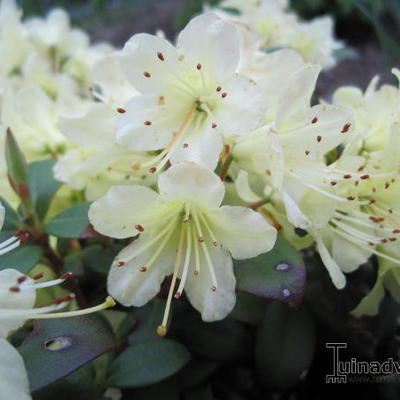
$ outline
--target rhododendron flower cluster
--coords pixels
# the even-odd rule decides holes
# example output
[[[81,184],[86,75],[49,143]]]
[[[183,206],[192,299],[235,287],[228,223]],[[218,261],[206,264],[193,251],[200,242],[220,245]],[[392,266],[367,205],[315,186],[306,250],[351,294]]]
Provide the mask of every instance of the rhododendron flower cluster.
[[[77,238],[100,238],[105,246],[123,243],[108,272],[107,292],[125,307],[142,307],[168,286],[163,315],[156,332],[165,337],[174,305],[184,294],[206,323],[223,319],[233,310],[236,301],[234,260],[252,259],[273,249],[279,233],[300,250],[312,247],[319,255],[334,286],[339,290],[346,286],[346,276],[374,257],[380,271],[373,289],[353,311],[356,316],[376,314],[386,289],[398,300],[400,285],[400,207],[399,202],[400,160],[396,152],[400,145],[400,92],[398,86],[379,86],[375,77],[365,92],[353,87],[338,88],[331,103],[313,96],[320,71],[335,66],[334,52],[343,45],[333,37],[332,18],[325,17],[306,22],[288,10],[287,1],[223,1],[220,8],[212,8],[193,18],[174,40],[145,33],[133,35],[120,50],[107,44],[93,45],[85,32],[71,27],[68,15],[62,10],[52,10],[46,18],[23,19],[13,0],[2,0],[0,8],[0,111],[2,132],[11,129],[29,162],[50,157],[53,161],[52,175],[64,185],[54,199],[63,205],[86,201],[91,229]],[[19,376],[0,375],[0,387],[8,387],[9,398],[17,398],[13,391],[17,385],[22,391],[18,398],[28,398],[27,380],[23,364],[14,348],[4,338],[28,319],[72,316],[113,306],[111,297],[100,306],[70,313],[50,313],[66,306],[73,296],[59,298],[49,307],[34,308],[36,289],[64,283],[69,274],[44,282],[16,271],[14,264],[0,271],[0,352],[18,366]],[[28,237],[23,229],[0,244],[0,256],[19,247]],[[1,195],[11,204],[17,203],[8,183],[6,162],[0,159]],[[3,224],[4,208],[0,205],[0,217]],[[51,241],[46,251],[57,248]],[[29,227],[30,217],[23,221]],[[70,245],[80,247],[78,240]]]

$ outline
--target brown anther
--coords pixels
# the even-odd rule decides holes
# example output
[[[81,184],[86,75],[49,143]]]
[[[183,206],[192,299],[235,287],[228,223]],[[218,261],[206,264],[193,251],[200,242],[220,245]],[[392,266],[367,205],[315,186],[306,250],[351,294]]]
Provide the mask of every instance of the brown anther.
[[[39,272],[41,273],[36,274],[31,278],[34,280],[38,280],[44,277],[44,272]]]
[[[67,272],[59,276],[59,279],[64,280],[70,279],[73,275],[72,272]]]
[[[201,236],[200,236],[197,238],[198,242],[203,243],[204,242],[204,238]]]
[[[391,237],[387,239],[392,242],[397,241],[397,238],[395,237]]]
[[[21,289],[17,286],[12,286],[14,287],[10,287],[9,290],[11,292],[16,292],[14,293],[20,292]]]
[[[27,280],[27,277],[26,276],[22,276],[18,278],[17,281],[18,284],[21,284]]]
[[[357,181],[359,180],[355,181],[355,186],[358,186],[359,185],[359,181]]]
[[[164,105],[165,103],[165,97],[163,96],[159,96],[158,101],[158,105]]]
[[[219,85],[216,89],[217,92],[220,92],[222,89]]]
[[[388,239],[384,238],[383,240],[382,238],[380,242],[384,244],[388,242]]]
[[[317,136],[317,141],[318,143],[321,142],[322,138],[322,136]]]
[[[217,247],[217,242],[215,241],[213,241],[212,244],[214,247]]]
[[[365,168],[365,166],[360,166],[357,170],[358,172],[362,172]]]
[[[350,129],[351,127],[351,123],[346,123],[343,127],[341,131],[341,133],[347,133]]]
[[[314,117],[311,121],[312,124],[314,124],[318,122],[318,118],[316,117]]]
[[[393,210],[391,207],[389,210],[388,208],[388,212],[391,214],[393,214]]]
[[[196,276],[200,273],[198,272],[200,271],[196,270],[192,273]]]
[[[120,108],[117,108],[117,112],[122,114],[125,113],[126,113],[126,109],[122,108],[118,107]]]
[[[196,70],[201,70],[202,66],[200,63],[198,64],[197,64],[196,68],[198,69]]]
[[[390,185],[389,181],[388,183],[387,181],[385,184],[385,189],[388,189]]]
[[[147,121],[144,122],[144,125],[148,126],[152,125],[152,122],[147,120]]]
[[[376,200],[374,199],[369,199],[369,204],[372,205],[370,204],[375,204],[376,202]]]
[[[372,246],[376,245],[372,242],[369,242],[367,243],[371,246]]]
[[[126,263],[122,261],[118,261],[117,263],[116,261],[116,266],[119,267],[123,267],[125,264]]]
[[[379,217],[369,216],[369,218],[372,222],[377,223],[379,223],[385,220],[383,217]]]
[[[182,147],[184,148],[188,148],[189,147],[188,143],[183,143]]]
[[[15,236],[19,238],[19,242],[20,244],[24,244],[29,238],[30,236],[29,232],[24,229],[18,229],[14,235]]]
[[[310,151],[306,150],[305,153],[307,155],[311,154],[310,153]]]
[[[348,195],[347,200],[351,201],[355,200],[355,196],[349,196]]]
[[[159,52],[157,52],[157,58],[158,56],[159,60],[164,61],[165,59],[163,53]]]
[[[396,234],[400,233],[400,229],[395,229],[391,232],[394,234]]]
[[[147,267],[145,266],[143,266],[139,268],[139,271],[142,272],[146,272],[147,271]]]
[[[213,285],[212,287],[211,285],[211,289],[214,293],[217,289],[217,287]]]
[[[337,182],[336,181],[332,181],[329,183],[333,186],[337,185]]]
[[[178,299],[181,297],[181,293],[180,292],[176,292],[174,296],[177,300]]]
[[[377,190],[376,187],[373,187],[372,190],[373,193],[376,193]]]
[[[144,77],[149,78],[151,77],[151,74],[149,72],[145,72],[143,73]]]
[[[143,232],[144,231],[144,227],[142,225],[138,224],[136,224],[135,227],[136,230],[140,232]]]
[[[155,167],[151,167],[149,170],[150,173],[155,173],[157,170],[157,168]]]
[[[223,93],[222,93],[221,97],[224,98],[225,98],[227,97],[227,93],[225,92]]]
[[[343,175],[344,180],[345,179],[348,179],[352,178],[352,175],[350,174],[347,174]]]
[[[369,179],[370,177],[370,175],[366,174],[361,176],[360,175],[360,179],[365,180],[365,179]]]
[[[212,123],[212,127],[214,130],[217,126],[217,124],[216,123]]]

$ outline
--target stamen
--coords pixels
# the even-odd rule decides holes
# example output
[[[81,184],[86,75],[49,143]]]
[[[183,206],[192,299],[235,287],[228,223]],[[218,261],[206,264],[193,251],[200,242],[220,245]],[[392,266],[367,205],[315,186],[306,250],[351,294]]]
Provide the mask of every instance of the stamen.
[[[54,286],[60,284],[64,282],[72,276],[72,274],[70,273],[66,273],[62,275],[57,279],[39,283],[34,283],[30,284],[28,283],[24,283],[20,286],[22,291],[23,290],[34,289],[39,289]]]
[[[178,247],[176,259],[174,269],[173,276],[169,291],[163,318],[162,323],[157,328],[157,334],[161,336],[165,336],[167,332],[167,325],[171,304],[173,293],[175,286],[178,274],[181,261],[182,252],[184,244],[185,232],[187,224],[181,224],[181,227]]]
[[[190,222],[189,221],[186,233],[186,251],[183,269],[182,272],[180,283],[177,291],[175,295],[175,299],[180,297],[185,285],[188,273],[190,260],[191,256],[192,246],[192,223]]]

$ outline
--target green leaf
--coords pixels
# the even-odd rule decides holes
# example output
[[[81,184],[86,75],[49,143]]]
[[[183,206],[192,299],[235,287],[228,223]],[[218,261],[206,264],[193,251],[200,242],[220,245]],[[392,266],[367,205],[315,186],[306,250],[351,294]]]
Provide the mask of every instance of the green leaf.
[[[0,202],[3,206],[5,210],[5,217],[3,227],[2,226],[3,231],[14,231],[18,230],[20,226],[20,222],[19,217],[16,211],[14,211],[12,207],[6,202],[4,198],[0,197]]]
[[[80,367],[86,364],[97,357],[110,350],[114,345],[113,338],[109,331],[100,324],[87,317],[73,317],[75,318],[55,319],[35,321],[34,329],[27,339],[19,349],[24,361],[28,374],[31,390],[34,391],[41,389],[58,380],[69,375]]]
[[[27,185],[28,180],[27,177],[27,171],[26,160],[11,130],[7,129],[5,156],[7,165],[7,169],[10,182],[14,190],[21,198],[26,200],[29,199],[29,189]]]
[[[242,291],[266,298],[281,301],[293,305],[299,304],[303,297],[305,288],[306,272],[301,255],[289,242],[282,237],[279,237],[273,249],[269,252],[252,259],[241,261],[235,263],[235,271],[237,282],[237,288]]]
[[[53,168],[55,161],[50,159],[30,163],[28,166],[28,180],[31,196],[31,202],[39,218],[42,219],[46,216],[49,206],[54,195],[61,185],[62,184],[54,179]]]
[[[128,348],[124,351],[115,359],[110,368],[111,374],[108,381],[110,386],[121,387],[139,387],[154,384],[163,380],[175,374],[185,365],[189,362],[191,356],[187,349],[182,345],[170,339],[157,339],[143,342]]]
[[[122,248],[118,245],[109,244],[109,245],[105,247],[99,244],[95,244],[90,246],[83,250],[82,255],[82,259],[83,265],[87,267],[96,272],[104,274],[108,274],[111,266],[114,259],[118,253]]]
[[[12,268],[17,270],[22,273],[26,274],[39,262],[42,255],[42,249],[38,246],[27,243],[7,253],[0,256],[0,270],[8,268]]]
[[[236,302],[235,306],[233,310],[229,315],[230,317],[242,322],[247,323],[254,325],[258,325],[262,320],[267,302],[266,300],[258,296],[256,296],[243,292],[238,291],[236,294]]]
[[[83,233],[87,227],[89,223],[88,214],[88,210],[91,203],[87,202],[75,205],[63,212],[57,215],[52,219],[48,223],[45,227],[45,231],[49,234],[57,237],[66,238],[79,238]]]
[[[283,304],[278,302],[269,304],[264,317],[263,323],[258,332],[255,349],[255,354],[256,366],[261,382],[265,383],[269,388],[285,388],[290,387],[297,383],[309,368],[313,360],[316,344],[316,334],[313,320],[309,313],[304,309],[292,309]]]

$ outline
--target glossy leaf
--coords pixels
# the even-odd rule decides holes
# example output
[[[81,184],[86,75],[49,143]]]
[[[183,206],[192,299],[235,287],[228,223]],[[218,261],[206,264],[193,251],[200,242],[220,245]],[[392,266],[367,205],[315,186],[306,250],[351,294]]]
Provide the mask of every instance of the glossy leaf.
[[[11,268],[16,269],[21,272],[25,274],[29,272],[39,261],[41,257],[42,253],[42,249],[38,246],[29,243],[25,243],[25,244],[15,249],[8,253],[4,254],[0,256],[0,270]]]
[[[58,319],[54,319],[39,321],[35,321],[34,329],[19,349],[25,363],[32,391],[43,388],[56,381],[70,374],[85,364],[111,349],[114,345],[114,341],[112,336],[109,331],[96,321],[88,317],[73,317],[75,318]]]
[[[90,205],[89,201],[85,203],[77,204],[57,215],[52,219],[48,223],[45,227],[45,231],[49,234],[55,236],[63,238],[79,238],[83,233],[87,227],[89,223],[88,214],[88,210]]]
[[[312,362],[315,350],[316,342],[316,336],[314,322],[306,309],[293,309],[288,307],[284,304],[278,302],[274,302],[269,305],[265,313],[262,325],[258,332],[255,349],[255,356],[257,371],[262,382],[269,387],[278,388],[285,388],[290,387],[297,383],[307,372]]]
[[[54,195],[61,185],[61,182],[55,181],[53,173],[53,168],[55,161],[51,159],[39,161],[28,164],[28,180],[31,196],[31,202],[39,218],[43,219],[46,215],[51,201]]]
[[[235,272],[237,280],[237,288],[242,291],[273,300],[278,300],[293,305],[299,304],[303,297],[305,288],[306,272],[301,255],[290,243],[280,236],[273,249],[269,252],[252,259],[236,262],[235,267]]]
[[[173,375],[189,362],[191,356],[187,349],[182,345],[170,339],[157,339],[142,342],[123,351],[112,364],[110,370],[109,385],[117,387],[139,387],[154,384],[163,380]]]

